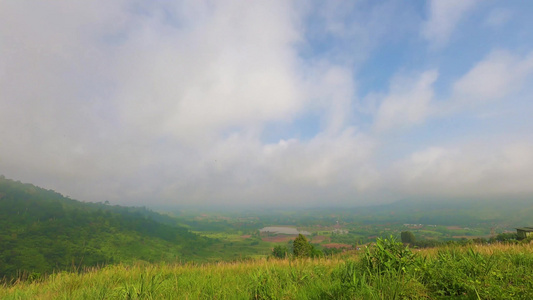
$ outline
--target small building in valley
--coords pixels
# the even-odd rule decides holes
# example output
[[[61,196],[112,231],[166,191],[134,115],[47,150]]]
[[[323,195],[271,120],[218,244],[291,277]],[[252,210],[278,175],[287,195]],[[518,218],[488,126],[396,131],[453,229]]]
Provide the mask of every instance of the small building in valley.
[[[519,239],[525,239],[523,238],[533,237],[533,227],[522,227],[520,228],[516,228],[517,232],[517,235]]]

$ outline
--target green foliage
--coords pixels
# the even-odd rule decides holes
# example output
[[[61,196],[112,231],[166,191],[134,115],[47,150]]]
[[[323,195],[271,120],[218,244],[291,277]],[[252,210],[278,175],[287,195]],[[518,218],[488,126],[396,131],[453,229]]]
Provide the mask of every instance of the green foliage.
[[[320,258],[324,256],[324,254],[321,250],[317,249],[314,245],[310,244],[311,246],[310,254],[309,257],[314,258]]]
[[[317,249],[314,245],[310,243],[304,235],[300,234],[299,235],[293,242],[293,253],[294,257],[299,258],[304,258],[308,257],[313,258],[319,258],[324,256],[324,254],[321,250]]]
[[[413,255],[404,268],[386,267],[390,257],[384,250],[388,250],[397,261],[402,251],[396,241],[389,239],[379,239],[381,247],[376,246],[370,249],[371,261],[380,260],[381,267],[369,270],[367,260],[369,253],[350,257],[346,260],[328,259],[306,260],[254,260],[235,263],[220,263],[203,265],[193,264],[151,264],[119,265],[71,273],[62,272],[40,279],[20,281],[10,285],[0,285],[0,299],[251,299],[451,299],[533,299],[533,244],[477,246],[461,246],[445,247],[419,255]]]
[[[6,179],[2,177],[0,181],[0,252],[0,278],[34,277],[38,274],[49,274],[54,271],[65,270],[76,271],[88,266],[95,266],[121,262],[130,262],[138,259],[148,261],[172,261],[196,258],[212,244],[211,240],[196,235],[181,227],[172,224],[169,219],[159,215],[163,224],[151,218],[158,215],[143,208],[130,208],[93,203],[84,203],[73,200],[53,191]]]
[[[517,233],[500,233],[493,239],[496,241],[503,242],[514,241],[518,240],[518,236]]]
[[[330,299],[409,299],[426,298],[426,291],[424,286],[403,272],[393,269],[389,269],[385,272],[379,273],[370,273],[364,270],[364,266],[359,262],[348,260],[337,268],[333,273],[333,277],[340,281],[339,285],[333,287],[331,292],[334,296]]]
[[[533,264],[533,258],[531,254],[517,253],[513,254],[500,252],[489,255],[480,253],[472,248],[462,249],[450,248],[439,250],[435,258],[427,261],[421,265],[421,280],[433,294],[440,296],[455,297],[467,295],[475,296],[480,299],[526,299],[532,297],[531,290],[532,284],[528,278],[532,275],[530,270],[523,270]]]
[[[401,242],[396,241],[396,239],[391,235],[389,239],[378,238],[374,247],[371,248],[367,247],[361,259],[362,264],[364,269],[371,273],[383,273],[392,270],[406,272],[406,269],[414,264],[415,260],[415,256],[408,246],[404,246]]]
[[[272,256],[276,258],[286,258],[288,254],[288,248],[285,246],[280,245],[276,245],[273,249],[272,252]]]
[[[150,274],[140,273],[139,278],[132,283],[127,282],[123,284],[121,288],[116,289],[114,296],[121,299],[157,299],[160,294],[159,292],[166,278],[163,277],[161,273],[155,274]]]
[[[413,233],[409,231],[402,231],[401,234],[401,239],[402,243],[407,244],[414,244],[416,241],[415,237]]]
[[[432,248],[441,246],[445,244],[445,242],[434,240],[416,240],[415,242],[410,245],[410,246],[420,248]]]
[[[311,256],[312,250],[312,245],[310,244],[305,236],[301,234],[299,234],[297,238],[294,240],[293,247],[293,252],[294,256],[298,258],[307,257]]]
[[[344,250],[345,249],[333,248],[326,248],[322,250],[324,256],[332,256],[336,254],[342,253]]]

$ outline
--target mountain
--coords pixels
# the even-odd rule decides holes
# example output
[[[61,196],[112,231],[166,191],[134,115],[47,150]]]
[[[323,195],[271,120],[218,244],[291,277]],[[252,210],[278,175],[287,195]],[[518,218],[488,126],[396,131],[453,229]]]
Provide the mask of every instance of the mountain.
[[[376,223],[396,222],[397,223],[412,223],[445,225],[478,226],[482,224],[488,226],[494,226],[504,228],[510,228],[522,226],[533,226],[531,218],[533,215],[533,199],[505,199],[406,199],[391,203],[377,206],[371,206],[353,209],[354,217],[363,222]]]
[[[83,267],[141,260],[152,262],[161,261],[172,262],[176,261],[201,260],[205,255],[205,249],[215,241],[193,234],[183,227],[176,225],[176,220],[168,216],[161,215],[144,208],[114,206],[101,203],[86,203],[71,199],[52,190],[48,190],[29,184],[25,184],[0,176],[0,278],[12,278],[23,273],[48,273],[61,270],[78,270]]]

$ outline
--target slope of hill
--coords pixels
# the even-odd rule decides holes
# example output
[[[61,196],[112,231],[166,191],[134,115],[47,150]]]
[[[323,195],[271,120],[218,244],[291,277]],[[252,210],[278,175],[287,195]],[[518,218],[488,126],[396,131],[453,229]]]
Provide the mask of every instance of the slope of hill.
[[[183,227],[172,225],[173,219],[142,208],[132,208],[107,205],[99,203],[85,203],[71,199],[51,190],[42,189],[31,184],[26,184],[0,177],[0,278],[17,276],[19,272],[40,273],[49,273],[55,270],[74,270],[82,267],[138,260],[153,261],[173,261],[201,259],[205,248],[215,241],[192,233]]]

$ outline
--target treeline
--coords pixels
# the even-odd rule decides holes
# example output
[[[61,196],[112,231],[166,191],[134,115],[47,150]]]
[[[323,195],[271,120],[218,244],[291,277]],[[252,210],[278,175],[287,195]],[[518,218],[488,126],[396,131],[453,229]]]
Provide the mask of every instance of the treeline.
[[[173,225],[173,219],[142,208],[130,208],[97,203],[84,203],[66,197],[54,191],[40,188],[33,185],[7,179],[0,175],[0,279],[19,277],[23,274],[34,276],[60,270],[77,270],[85,267],[137,260],[156,261],[188,260],[200,256],[202,251],[214,241],[194,234],[182,227]]]
[[[438,247],[448,245],[457,245],[480,244],[505,243],[515,244],[520,242],[519,236],[515,233],[502,233],[490,238],[481,238],[467,239],[465,238],[458,240],[441,241],[437,240],[422,239],[420,240],[416,239],[413,233],[409,231],[402,231],[401,234],[401,240],[403,244],[408,244],[412,247],[421,248],[427,248]],[[523,242],[529,242],[529,240]]]

